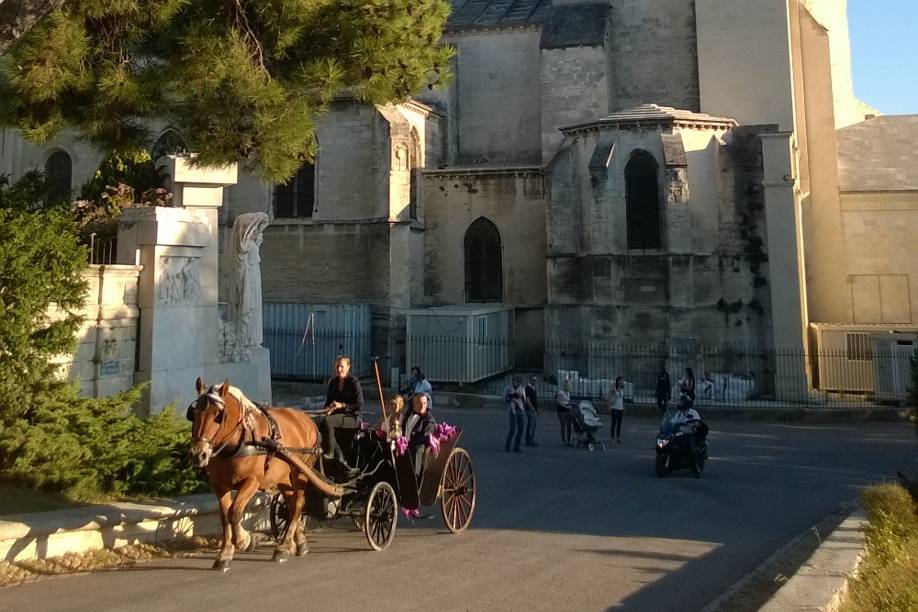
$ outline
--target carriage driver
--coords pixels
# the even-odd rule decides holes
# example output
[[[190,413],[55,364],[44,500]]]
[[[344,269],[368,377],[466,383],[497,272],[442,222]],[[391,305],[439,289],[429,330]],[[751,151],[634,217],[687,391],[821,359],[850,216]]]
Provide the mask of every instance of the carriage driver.
[[[336,360],[336,375],[331,378],[328,385],[324,416],[321,423],[324,434],[324,441],[326,445],[324,459],[330,459],[334,458],[350,469],[342,451],[337,442],[334,431],[338,428],[357,428],[364,402],[362,389],[358,378],[350,373],[351,363],[349,357],[342,355]]]

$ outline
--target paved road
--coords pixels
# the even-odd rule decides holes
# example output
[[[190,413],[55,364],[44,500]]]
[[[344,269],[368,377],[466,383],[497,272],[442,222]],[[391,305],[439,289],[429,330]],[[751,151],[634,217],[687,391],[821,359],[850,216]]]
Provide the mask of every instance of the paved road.
[[[539,430],[543,446],[515,456],[502,451],[506,415],[492,411],[446,411],[440,418],[465,427],[462,443],[472,453],[480,483],[479,507],[471,529],[458,537],[445,533],[438,518],[412,525],[402,520],[394,543],[383,553],[368,552],[361,532],[325,528],[312,535],[310,555],[279,566],[269,562],[270,548],[239,556],[227,576],[209,570],[211,558],[160,561],[125,570],[49,579],[0,591],[0,610],[238,610],[252,608],[346,610],[369,609],[396,610],[598,610],[614,608],[633,610],[698,610],[796,534],[856,495],[866,483],[895,476],[895,469],[915,447],[914,431],[904,423],[819,426],[713,424],[710,439],[712,458],[701,481],[678,475],[658,480],[652,470],[654,422],[625,418],[624,443],[596,453],[557,447],[555,414],[545,414]]]

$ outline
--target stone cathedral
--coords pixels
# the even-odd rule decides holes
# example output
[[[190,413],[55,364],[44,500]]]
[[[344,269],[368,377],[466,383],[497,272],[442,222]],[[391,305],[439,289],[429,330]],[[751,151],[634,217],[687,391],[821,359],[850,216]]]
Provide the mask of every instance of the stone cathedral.
[[[270,185],[244,175],[225,195],[221,223],[228,228],[240,213],[265,212],[272,218],[260,252],[265,302],[371,304],[374,348],[405,372],[405,314],[412,308],[494,301],[514,307],[514,336],[532,342],[611,342],[664,348],[677,345],[734,346],[801,353],[799,367],[780,373],[792,387],[818,384],[803,352],[814,348],[813,324],[914,329],[918,319],[918,200],[918,117],[884,117],[853,96],[846,0],[455,0],[443,42],[455,48],[452,83],[442,91],[425,91],[398,105],[371,107],[341,97],[319,122],[317,159],[284,185]],[[47,164],[62,151],[70,158],[71,188],[77,189],[101,157],[67,139],[40,148],[5,134],[1,171],[15,174]],[[581,369],[589,369],[590,355],[582,355]]]

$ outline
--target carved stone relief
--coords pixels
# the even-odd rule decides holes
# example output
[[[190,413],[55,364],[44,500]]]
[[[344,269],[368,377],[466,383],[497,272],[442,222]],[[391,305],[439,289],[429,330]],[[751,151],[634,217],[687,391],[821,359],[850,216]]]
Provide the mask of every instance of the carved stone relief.
[[[200,273],[197,259],[189,257],[167,257],[160,257],[160,266],[161,272],[157,290],[159,303],[168,306],[195,305],[200,295]]]

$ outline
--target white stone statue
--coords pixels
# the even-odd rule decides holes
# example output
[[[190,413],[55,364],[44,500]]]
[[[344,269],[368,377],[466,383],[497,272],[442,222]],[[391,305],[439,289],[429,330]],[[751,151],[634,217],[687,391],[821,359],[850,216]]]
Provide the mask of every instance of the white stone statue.
[[[269,216],[262,212],[242,214],[236,217],[233,225],[231,238],[228,242],[229,256],[228,302],[230,323],[235,329],[235,361],[244,360],[247,353],[246,348],[261,346],[263,341],[262,292],[259,249],[263,239],[263,232],[269,223]]]

